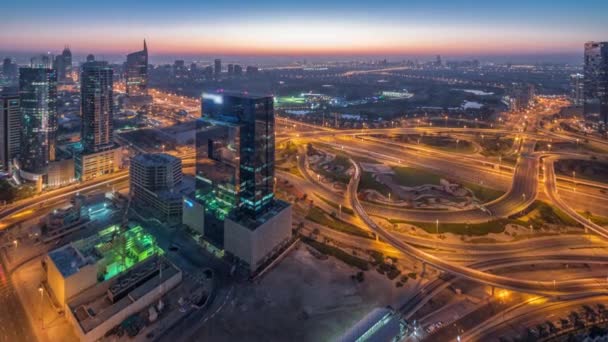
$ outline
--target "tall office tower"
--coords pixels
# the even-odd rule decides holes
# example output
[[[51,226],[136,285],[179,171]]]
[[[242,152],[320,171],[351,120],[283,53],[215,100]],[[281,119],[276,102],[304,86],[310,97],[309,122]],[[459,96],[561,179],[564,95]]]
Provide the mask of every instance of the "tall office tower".
[[[237,76],[242,76],[243,70],[241,66],[237,64],[235,65],[234,66],[234,75]]]
[[[113,146],[112,135],[113,103],[113,71],[107,62],[99,61],[91,61],[84,63],[81,67],[81,75],[80,79],[81,89],[81,108],[82,115],[81,140],[84,152],[88,153],[101,151]]]
[[[585,117],[591,120],[602,122],[604,126],[608,126],[608,42],[587,42],[585,45],[584,57],[585,61],[584,70],[584,111]]]
[[[19,95],[17,94],[12,94],[0,93],[0,170],[9,171],[9,169],[13,159],[18,155],[20,143],[21,117]]]
[[[30,67],[33,68],[38,68],[53,69],[53,65],[54,59],[52,55],[48,54],[41,54],[36,56],[35,56],[30,59]]]
[[[132,53],[128,55],[125,67],[126,81],[126,92],[129,97],[147,97],[148,93],[147,85],[148,83],[148,53],[146,41],[144,40],[143,50]]]
[[[198,202],[204,212],[204,218],[195,222],[204,222],[203,227],[193,228],[202,232],[206,239],[242,260],[254,270],[280,245],[291,237],[291,207],[284,202],[275,200],[273,189],[275,156],[274,155],[275,129],[273,103],[273,97],[236,93],[207,94],[202,95],[202,109],[203,117],[197,121],[196,142],[197,161],[196,166],[196,192],[190,202]]]
[[[183,194],[182,189],[183,180],[182,165],[181,159],[171,155],[162,153],[155,154],[141,154],[136,156],[131,159],[130,170],[130,186],[132,202],[135,207],[151,209],[152,213],[159,214],[162,219],[169,219],[181,215]]]
[[[3,66],[2,70],[3,76],[6,82],[10,84],[15,83],[17,83],[16,82],[18,78],[18,69],[17,64],[13,62],[10,58],[5,58],[3,61]]]
[[[214,74],[216,79],[219,78],[219,77],[221,73],[221,59],[215,59],[214,64]]]
[[[571,94],[570,98],[575,106],[582,106],[584,102],[584,75],[578,73],[570,75],[571,89]]]
[[[188,73],[185,64],[184,60],[176,60],[174,63],[173,68],[173,72],[176,79],[181,80],[187,78]]]
[[[21,177],[31,181],[39,181],[46,173],[49,162],[55,160],[55,153],[57,122],[57,79],[55,70],[49,68],[50,62],[43,57],[40,61],[33,61],[32,66],[28,68],[20,68],[19,85],[19,91],[21,111],[21,146],[19,162]]]
[[[72,81],[72,55],[70,49],[66,46],[63,51],[61,55],[56,56],[54,62],[54,68],[56,69],[57,73],[58,82]]]
[[[233,76],[234,72],[234,65],[232,64],[228,64],[227,67],[227,72],[229,76]]]
[[[113,70],[106,62],[89,59],[81,67],[80,83],[81,87],[81,108],[82,118],[81,133],[82,153],[76,157],[76,177],[84,181],[116,171],[121,165],[121,149],[116,147],[113,141],[112,121],[113,117]]]

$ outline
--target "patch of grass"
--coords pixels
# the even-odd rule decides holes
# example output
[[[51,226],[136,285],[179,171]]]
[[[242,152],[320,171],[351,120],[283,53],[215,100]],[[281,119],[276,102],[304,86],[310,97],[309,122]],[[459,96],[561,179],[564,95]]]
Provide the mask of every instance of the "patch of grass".
[[[499,219],[488,222],[472,224],[460,223],[439,223],[439,233],[451,233],[461,235],[470,235],[479,236],[491,233],[503,233],[507,224],[521,224],[521,222],[519,221],[507,219]],[[436,234],[437,230],[436,223],[428,222],[411,222],[400,220],[389,219],[389,222],[394,224],[399,223],[407,223],[418,227],[426,231],[427,233]]]
[[[488,188],[474,183],[464,182],[460,182],[463,186],[471,190],[480,201],[484,203],[492,201],[500,197],[506,193],[504,191]]]
[[[335,218],[330,217],[322,210],[318,207],[315,206],[310,209],[306,217],[309,220],[319,224],[344,233],[357,236],[371,239],[372,235],[367,231],[346,222]]]
[[[320,252],[324,254],[332,256],[351,266],[358,268],[364,271],[369,270],[369,264],[367,261],[354,256],[336,247],[327,245],[316,241],[307,237],[301,237],[302,241],[306,243]]]
[[[336,156],[333,160],[329,162],[324,165],[319,165],[315,166],[315,171],[323,176],[323,177],[331,179],[334,181],[343,183],[348,184],[350,180],[351,176],[345,173],[352,166],[346,155],[340,154],[336,154]],[[328,165],[329,169],[325,169]]]
[[[340,210],[339,206],[338,204],[327,199],[321,196],[317,195],[321,200],[329,205],[338,211]],[[343,213],[351,215],[354,215],[354,211],[350,208],[344,206],[343,205],[341,209],[342,213]]]
[[[579,212],[579,214],[580,214],[586,218],[591,220],[593,223],[604,226],[608,224],[608,217],[595,215],[588,211],[584,212]]]
[[[439,185],[441,177],[437,175],[424,170],[406,167],[393,167],[394,174],[393,176],[394,182],[400,185],[411,187],[428,184],[432,184]]]
[[[374,178],[372,173],[368,172],[362,172],[360,181],[359,186],[360,189],[364,189],[375,190],[386,196],[391,191],[389,187],[379,182]]]

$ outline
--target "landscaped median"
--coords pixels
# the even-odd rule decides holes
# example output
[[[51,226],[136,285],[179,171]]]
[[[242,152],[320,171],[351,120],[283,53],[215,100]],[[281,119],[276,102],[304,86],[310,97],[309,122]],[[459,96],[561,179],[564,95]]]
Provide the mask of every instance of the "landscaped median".
[[[315,206],[310,209],[306,217],[306,219],[327,227],[344,233],[361,237],[373,239],[372,233],[368,231],[358,227],[327,214],[320,208]]]

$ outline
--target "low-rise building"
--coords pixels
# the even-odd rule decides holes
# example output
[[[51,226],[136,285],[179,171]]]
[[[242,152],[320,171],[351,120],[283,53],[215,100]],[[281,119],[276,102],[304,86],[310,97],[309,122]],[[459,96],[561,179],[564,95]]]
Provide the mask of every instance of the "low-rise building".
[[[123,167],[122,156],[123,151],[122,147],[117,147],[97,152],[89,153],[83,153],[76,156],[75,170],[76,178],[82,181],[87,181],[103,175],[116,172]]]
[[[235,256],[242,262],[249,266],[249,270],[253,272],[261,266],[269,259],[275,255],[291,240],[292,234],[292,211],[291,206],[287,203],[282,201],[276,200],[270,210],[252,220],[249,216],[241,216],[231,215],[227,217],[224,223],[224,247],[226,252]]]
[[[125,230],[117,225],[113,225],[85,239],[76,241],[52,251],[43,259],[43,266],[46,272],[46,278],[51,294],[60,305],[65,305],[68,300],[86,289],[113,278],[123,272],[155,255],[164,253],[157,246],[154,237],[149,234],[139,225]]]

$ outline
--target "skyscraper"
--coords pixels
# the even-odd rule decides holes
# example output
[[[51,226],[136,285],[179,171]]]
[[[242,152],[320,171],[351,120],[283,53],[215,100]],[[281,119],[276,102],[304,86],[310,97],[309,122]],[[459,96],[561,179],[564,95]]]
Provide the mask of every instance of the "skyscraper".
[[[66,46],[63,51],[62,54],[55,57],[54,68],[56,69],[58,82],[62,82],[71,81],[72,79],[71,72],[72,74],[72,55],[70,49]]]
[[[40,60],[33,59],[31,67],[25,68],[20,68],[19,91],[21,110],[21,140],[20,163],[21,177],[33,181],[39,180],[41,176],[46,174],[49,161],[55,160],[55,153],[57,122],[57,78],[55,70],[49,68],[50,62],[44,55]]]
[[[82,119],[81,132],[82,154],[76,157],[76,177],[85,181],[101,175],[113,172],[120,167],[120,150],[116,148],[113,139],[112,121],[113,117],[113,71],[107,62],[97,61],[92,58],[82,65],[80,78],[81,90],[81,105]]]
[[[81,138],[84,153],[98,152],[112,146],[113,90],[113,69],[109,67],[107,62],[97,61],[91,61],[83,64],[80,78],[81,88],[81,99],[82,115]]]
[[[16,83],[18,76],[18,69],[17,64],[13,62],[10,58],[5,58],[3,61],[3,69],[2,67],[3,76],[4,80],[9,84]]]
[[[183,210],[195,207],[191,200],[197,201],[204,210],[203,227],[192,228],[202,230],[204,237],[214,244],[223,248],[249,265],[252,271],[258,268],[261,263],[270,256],[276,247],[288,240],[291,235],[291,207],[286,203],[275,199],[273,190],[275,155],[274,146],[275,142],[273,100],[272,96],[260,96],[243,93],[227,93],[209,94],[205,93],[202,97],[202,109],[203,117],[197,121],[196,142],[196,191],[193,199],[188,199],[190,205]],[[184,217],[191,217],[186,210]]]
[[[216,79],[218,79],[221,73],[221,59],[215,59],[214,64],[214,74]]]
[[[19,98],[19,94],[10,94],[0,93],[0,170],[7,171],[12,160],[14,158],[18,155],[20,143],[21,117]]]
[[[585,45],[584,58],[584,113],[586,118],[593,120],[597,120],[601,122],[606,126],[608,125],[608,42],[587,42]]]
[[[575,106],[579,106],[583,105],[584,101],[584,75],[578,73],[570,75],[571,87],[571,94],[570,98]]]
[[[129,97],[147,97],[148,93],[147,85],[148,83],[148,53],[146,41],[144,39],[143,50],[128,54],[125,68],[126,78],[126,92]]]

